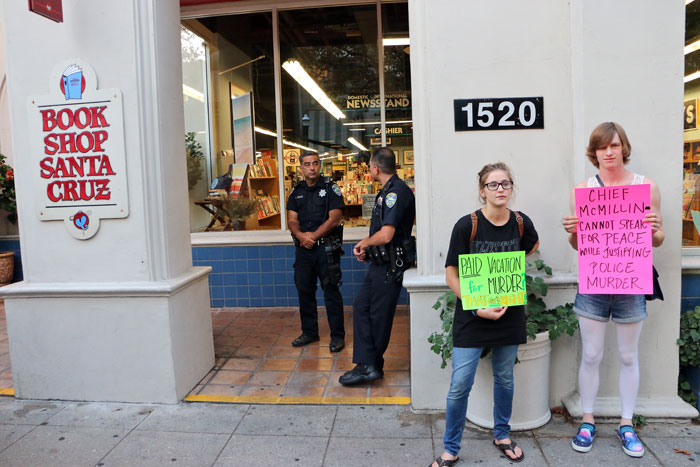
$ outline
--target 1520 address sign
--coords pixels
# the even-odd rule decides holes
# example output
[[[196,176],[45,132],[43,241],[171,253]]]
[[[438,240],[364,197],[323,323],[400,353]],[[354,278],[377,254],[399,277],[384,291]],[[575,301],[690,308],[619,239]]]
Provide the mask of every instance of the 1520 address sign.
[[[520,129],[544,129],[543,102],[543,97],[521,97],[519,98],[492,98],[470,99],[454,99],[455,131],[503,130]]]

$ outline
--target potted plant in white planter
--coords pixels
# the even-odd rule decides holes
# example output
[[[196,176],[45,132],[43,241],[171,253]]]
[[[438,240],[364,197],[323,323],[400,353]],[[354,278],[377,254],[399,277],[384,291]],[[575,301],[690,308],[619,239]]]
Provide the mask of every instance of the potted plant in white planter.
[[[695,308],[681,312],[680,328],[679,337],[676,342],[679,346],[679,363],[680,367],[679,382],[679,395],[687,402],[697,407],[698,396],[700,395],[700,306],[696,306]]]
[[[17,220],[17,211],[15,195],[14,173],[12,167],[6,164],[6,157],[0,153],[0,210],[7,212],[7,218],[12,224],[16,224]],[[4,251],[0,253],[0,286],[9,284],[12,280],[14,273],[14,252],[10,251]]]
[[[519,346],[518,355],[518,363],[514,369],[515,388],[512,414],[510,424],[514,430],[532,429],[544,425],[551,417],[549,405],[549,358],[551,347],[550,342],[565,333],[572,336],[578,327],[578,322],[573,311],[573,304],[569,303],[553,308],[547,308],[542,298],[547,295],[548,285],[541,276],[533,276],[528,273],[526,279],[528,302],[525,309],[526,317],[527,343]],[[475,424],[488,428],[493,428],[493,379],[491,362],[484,361],[479,364],[469,399],[467,418]],[[441,368],[445,368],[452,355],[452,325],[457,297],[451,290],[438,298],[434,308],[441,311],[442,330],[431,335],[427,340],[432,344],[431,349],[442,358]],[[533,265],[537,271],[542,272],[548,276],[552,275],[551,268],[538,258]],[[490,359],[489,352],[486,348],[481,358]]]

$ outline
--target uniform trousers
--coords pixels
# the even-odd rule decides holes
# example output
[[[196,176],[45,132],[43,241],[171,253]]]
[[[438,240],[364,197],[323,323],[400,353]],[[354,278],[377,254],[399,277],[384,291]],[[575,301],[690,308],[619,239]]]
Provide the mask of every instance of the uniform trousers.
[[[326,310],[331,334],[331,338],[339,338],[344,339],[345,333],[344,328],[343,299],[338,285],[333,285],[324,280],[328,275],[328,260],[323,245],[316,246],[311,249],[296,247],[296,260],[294,266],[294,275],[299,301],[301,324],[303,334],[315,337],[319,337],[316,293],[317,279],[320,279],[325,301]]]
[[[383,369],[384,362],[383,355],[388,346],[396,307],[403,282],[395,280],[388,275],[388,266],[370,264],[369,268],[360,291],[356,296],[353,303],[353,362],[357,364],[373,364],[379,369]]]

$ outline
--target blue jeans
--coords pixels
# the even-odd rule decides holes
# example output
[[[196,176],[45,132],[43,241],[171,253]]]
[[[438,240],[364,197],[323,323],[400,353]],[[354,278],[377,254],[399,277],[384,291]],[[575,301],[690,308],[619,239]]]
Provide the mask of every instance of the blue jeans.
[[[446,405],[446,427],[443,440],[446,451],[455,457],[459,452],[462,436],[465,425],[468,399],[483,348],[462,348],[454,347],[452,360],[453,368],[451,382]],[[510,428],[509,421],[511,416],[514,387],[513,380],[513,369],[517,354],[518,345],[491,347],[493,373],[494,377],[494,437],[498,440],[509,438]]]

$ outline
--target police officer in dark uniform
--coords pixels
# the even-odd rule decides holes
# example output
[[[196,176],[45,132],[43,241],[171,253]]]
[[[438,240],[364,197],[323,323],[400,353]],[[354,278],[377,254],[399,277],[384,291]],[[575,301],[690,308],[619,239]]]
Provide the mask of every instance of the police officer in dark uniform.
[[[342,214],[345,204],[339,187],[320,175],[321,166],[318,154],[311,151],[304,151],[300,157],[300,167],[304,180],[299,183],[290,194],[287,204],[288,225],[296,244],[295,279],[299,300],[302,334],[292,342],[292,346],[299,347],[319,340],[317,304],[315,296],[317,280],[319,277],[324,294],[327,315],[331,334],[330,352],[339,352],[345,345],[343,302],[339,287],[341,282],[340,257],[343,253],[342,246]]]
[[[411,235],[415,214],[415,197],[411,189],[396,174],[394,152],[388,148],[378,148],[370,160],[370,175],[384,186],[377,195],[370,226],[370,236],[356,244],[353,251],[358,260],[371,262],[360,292],[355,298],[353,305],[353,361],[357,366],[340,377],[339,382],[345,386],[369,382],[383,377],[383,355],[388,345],[397,302],[402,286],[403,272],[415,262],[415,240]]]

